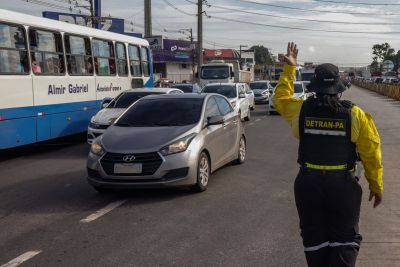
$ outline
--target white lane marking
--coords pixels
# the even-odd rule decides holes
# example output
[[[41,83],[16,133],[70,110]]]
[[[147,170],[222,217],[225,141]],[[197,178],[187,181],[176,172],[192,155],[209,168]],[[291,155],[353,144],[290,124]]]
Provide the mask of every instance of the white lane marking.
[[[254,121],[257,122],[261,120],[260,118],[259,118]]]
[[[88,223],[95,220],[104,215],[108,213],[114,209],[120,206],[126,202],[126,200],[122,200],[120,201],[112,202],[105,207],[101,209],[90,215],[84,219],[83,218],[80,222],[84,223]]]
[[[254,125],[253,121],[252,123],[249,123],[249,126]]]
[[[43,251],[37,250],[39,251],[29,251],[21,255],[5,264],[1,265],[0,267],[13,267],[17,266],[30,259],[42,252]]]

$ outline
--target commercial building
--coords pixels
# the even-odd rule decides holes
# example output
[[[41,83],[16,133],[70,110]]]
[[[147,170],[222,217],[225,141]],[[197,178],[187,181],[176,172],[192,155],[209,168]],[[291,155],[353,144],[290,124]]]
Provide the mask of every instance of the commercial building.
[[[186,81],[193,81],[195,71],[195,60],[194,56],[196,47],[195,43],[185,40],[164,39],[163,36],[154,36],[149,38],[145,38],[149,41],[152,50],[155,81],[162,79],[166,79],[178,83]]]

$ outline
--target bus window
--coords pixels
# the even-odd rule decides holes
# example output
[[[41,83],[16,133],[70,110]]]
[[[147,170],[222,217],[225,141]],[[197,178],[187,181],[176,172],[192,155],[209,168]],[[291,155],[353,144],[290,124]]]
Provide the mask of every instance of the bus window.
[[[146,47],[142,47],[141,50],[141,55],[143,75],[146,77],[149,77],[150,73],[149,68],[149,58],[148,49]]]
[[[86,37],[82,37],[69,35],[65,34],[64,37],[68,71],[70,75],[82,75],[80,76],[89,75],[93,75],[93,64],[91,54],[90,38]]]
[[[93,48],[94,62],[95,66],[96,74],[100,76],[109,76],[114,75],[116,74],[115,59],[114,53],[113,44],[111,41],[107,41],[95,39],[93,39],[92,42]]]
[[[116,48],[117,62],[118,72],[119,76],[127,76],[128,74],[127,60],[126,53],[126,49],[125,44],[121,43],[116,43]]]
[[[30,46],[31,50],[32,70],[35,74],[40,75],[63,75],[65,72],[63,56],[62,38],[60,33],[53,32],[40,30],[30,29],[29,34]]]
[[[21,26],[17,26],[0,23],[0,74],[28,74],[30,69],[29,66],[28,55],[26,41],[24,28]]]
[[[130,68],[132,76],[137,77],[143,76],[142,75],[140,61],[140,52],[139,47],[133,45],[129,45],[128,51],[129,51]]]

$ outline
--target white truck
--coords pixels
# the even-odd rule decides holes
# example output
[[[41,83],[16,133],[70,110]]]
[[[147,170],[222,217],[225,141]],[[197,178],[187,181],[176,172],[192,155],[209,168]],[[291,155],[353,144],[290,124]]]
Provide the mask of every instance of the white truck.
[[[199,71],[200,85],[202,87],[209,83],[236,83],[240,82],[247,83],[251,82],[253,78],[252,70],[242,70],[240,67],[239,61],[229,61],[217,60],[203,65]]]
[[[315,71],[316,65],[311,62],[306,62],[302,68],[300,70],[301,76],[301,80],[303,81],[310,82],[311,80],[314,76],[315,75]]]

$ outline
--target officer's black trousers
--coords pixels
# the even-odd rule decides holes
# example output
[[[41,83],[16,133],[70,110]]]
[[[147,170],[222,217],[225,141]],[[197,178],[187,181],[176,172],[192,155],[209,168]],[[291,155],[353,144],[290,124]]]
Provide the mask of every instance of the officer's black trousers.
[[[302,167],[295,181],[295,198],[300,221],[301,234],[303,241],[307,262],[309,267],[330,267],[355,266],[361,240],[361,236],[358,232],[358,226],[362,193],[362,190],[358,182],[351,173],[343,171],[324,171],[312,170]]]

